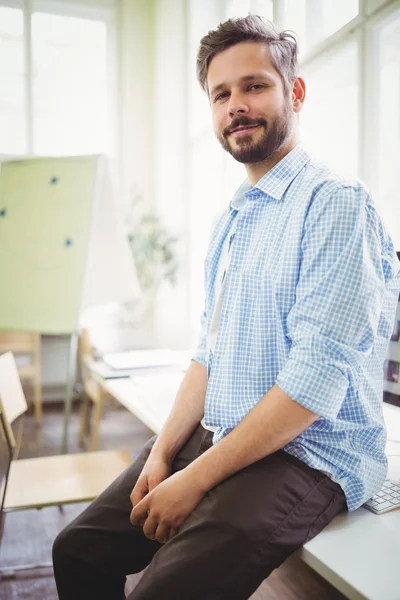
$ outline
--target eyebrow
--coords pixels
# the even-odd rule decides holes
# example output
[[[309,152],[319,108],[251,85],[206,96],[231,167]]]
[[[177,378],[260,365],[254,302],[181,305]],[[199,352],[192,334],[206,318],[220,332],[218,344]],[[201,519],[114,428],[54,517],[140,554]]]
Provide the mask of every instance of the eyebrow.
[[[261,79],[265,79],[270,80],[271,78],[269,75],[264,72],[257,74],[247,75],[241,78],[239,82],[244,83]],[[210,96],[212,96],[217,92],[226,87],[227,83],[221,83],[213,88],[210,92]]]

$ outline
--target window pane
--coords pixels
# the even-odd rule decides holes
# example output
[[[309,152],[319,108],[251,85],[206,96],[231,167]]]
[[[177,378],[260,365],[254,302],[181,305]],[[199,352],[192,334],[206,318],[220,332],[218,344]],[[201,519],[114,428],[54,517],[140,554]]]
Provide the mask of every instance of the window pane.
[[[253,14],[257,14],[262,16],[272,21],[273,19],[273,0],[251,0],[251,11]]]
[[[245,16],[250,12],[250,8],[251,0],[227,0],[225,3],[225,11],[224,20],[229,18],[236,17],[241,17]]]
[[[220,7],[219,3],[214,0],[190,0],[188,8],[189,12],[188,20],[189,24],[188,41],[189,45],[188,77],[189,85],[189,137],[193,139],[207,131],[209,135],[212,135],[212,124],[209,104],[207,96],[201,89],[196,77],[196,56],[201,39],[208,33],[208,31],[217,27],[221,20]]]
[[[302,54],[334,33],[355,17],[357,16],[359,9],[359,0],[285,0],[285,27],[293,30],[297,35],[299,43],[299,53]]]
[[[34,153],[39,154],[66,154],[110,152],[108,117],[107,63],[107,38],[106,25],[102,22],[35,12],[32,17],[33,73],[33,97]]]
[[[242,17],[246,16],[250,13],[262,16],[272,20],[273,14],[273,4],[272,0],[226,0],[225,5],[225,11],[224,18],[227,19],[233,17]]]
[[[310,151],[319,158],[328,162],[330,167],[345,176],[356,177],[358,172],[358,76],[357,43],[353,41],[329,54],[325,54],[302,72],[306,85],[307,90],[305,103],[300,116],[300,126],[302,137]]]
[[[386,226],[392,236],[398,250],[400,250],[400,215],[399,200],[400,178],[400,73],[400,10],[379,28],[376,39],[377,45],[378,59],[376,67],[377,87],[379,93],[377,127],[376,131],[378,144],[376,155],[377,163],[377,195],[376,202],[379,207]]]
[[[230,199],[227,195],[223,185],[225,152],[220,148],[216,138],[206,135],[196,141],[191,148],[189,181],[190,185],[190,200],[191,204],[189,229],[190,233],[190,259],[189,263],[191,304],[190,309],[190,320],[193,330],[198,332],[200,325],[199,319],[204,303],[204,292],[203,267],[210,234],[211,225],[216,216],[228,203]]]
[[[306,46],[306,4],[307,0],[286,0],[285,3],[284,24],[284,28],[292,30],[296,35],[298,41],[299,51],[299,55],[303,54]]]
[[[26,152],[26,123],[24,91],[25,87],[24,58],[23,29],[23,15],[22,10],[0,7],[0,153],[7,154],[21,154]]]
[[[335,0],[333,3],[332,0],[323,0],[322,5],[322,37],[324,38],[328,37],[334,33],[358,15],[359,9],[359,0]]]

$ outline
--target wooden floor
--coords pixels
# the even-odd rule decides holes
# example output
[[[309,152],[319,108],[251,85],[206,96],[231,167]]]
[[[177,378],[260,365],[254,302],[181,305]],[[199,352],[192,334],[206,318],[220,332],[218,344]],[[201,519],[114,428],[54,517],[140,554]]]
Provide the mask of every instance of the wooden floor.
[[[67,506],[61,511],[57,508],[11,513],[6,515],[4,534],[0,549],[0,567],[50,560],[52,542],[58,532],[84,508],[85,504]],[[265,581],[253,595],[250,600],[345,600],[343,596],[300,560],[295,557],[291,557]],[[122,407],[107,406],[102,422],[100,436],[100,449],[111,449],[117,446],[127,448],[134,455],[151,435],[147,428]],[[21,458],[59,454],[62,434],[62,405],[45,405],[43,424],[39,430],[34,424],[32,414],[26,415],[23,442],[20,454]],[[58,600],[51,568],[20,573],[11,578],[3,578],[0,582],[0,599],[5,600],[27,599],[34,600]],[[78,426],[77,412],[75,408],[70,425],[69,452],[80,452],[77,442]],[[3,474],[6,461],[6,453],[4,443],[0,436],[0,478]],[[133,589],[141,574],[128,577],[127,593]]]

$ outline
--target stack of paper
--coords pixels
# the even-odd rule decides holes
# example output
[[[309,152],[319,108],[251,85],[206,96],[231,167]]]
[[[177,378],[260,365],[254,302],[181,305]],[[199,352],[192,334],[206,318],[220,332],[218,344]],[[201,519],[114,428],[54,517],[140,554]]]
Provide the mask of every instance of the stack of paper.
[[[106,354],[103,355],[103,360],[111,369],[128,369],[152,367],[168,366],[173,364],[173,352],[168,349],[153,349],[149,350],[136,350]]]
[[[102,358],[104,362],[109,368],[118,370],[137,369],[171,366],[181,367],[185,370],[188,366],[193,353],[192,351],[173,351],[169,349],[152,349],[148,350],[133,350],[124,352],[110,353],[104,354]]]

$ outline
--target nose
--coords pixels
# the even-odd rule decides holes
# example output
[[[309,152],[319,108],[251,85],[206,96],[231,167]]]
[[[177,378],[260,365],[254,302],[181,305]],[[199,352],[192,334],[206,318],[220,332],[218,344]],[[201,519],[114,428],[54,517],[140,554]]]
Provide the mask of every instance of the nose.
[[[235,93],[231,92],[231,95],[229,99],[228,107],[229,115],[231,118],[235,116],[240,115],[246,114],[249,112],[249,108],[242,93]]]

